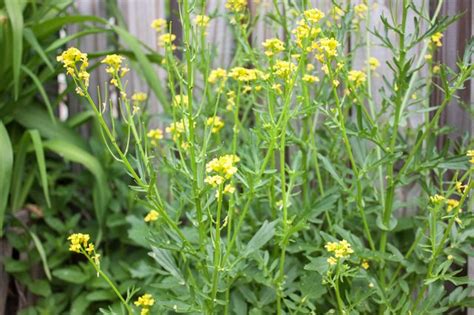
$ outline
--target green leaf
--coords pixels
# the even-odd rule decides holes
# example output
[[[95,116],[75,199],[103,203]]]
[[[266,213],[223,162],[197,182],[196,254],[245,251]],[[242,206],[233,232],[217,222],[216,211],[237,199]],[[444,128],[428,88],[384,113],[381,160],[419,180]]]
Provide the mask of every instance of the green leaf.
[[[66,25],[71,24],[86,22],[95,22],[103,24],[107,24],[106,20],[96,16],[75,15],[73,16],[69,16],[57,17],[35,24],[32,29],[37,38],[42,37],[53,34]],[[9,0],[12,1],[18,1],[16,0]]]
[[[21,69],[33,80],[33,82],[38,90],[44,101],[49,114],[52,122],[55,125],[56,121],[53,111],[53,109],[48,96],[43,86],[43,85],[37,76],[30,70],[26,67],[21,65]]]
[[[42,261],[44,271],[49,281],[50,280],[52,279],[46,256],[45,251],[41,242],[35,233],[34,233],[29,230],[28,231],[29,235],[30,235]]]
[[[72,315],[80,315],[85,314],[88,307],[91,303],[86,297],[87,294],[83,293],[78,296],[74,301],[71,306],[70,313]]]
[[[27,286],[30,291],[36,295],[44,297],[48,297],[52,293],[50,285],[48,281],[44,280],[35,280],[27,283]]]
[[[40,174],[40,177],[44,195],[48,206],[51,207],[48,184],[48,180],[47,176],[45,159],[44,154],[43,146],[39,132],[36,130],[29,130],[29,134],[31,138],[35,152],[38,165],[38,169]]]
[[[12,50],[13,52],[12,57],[14,89],[15,95],[15,100],[18,98],[20,82],[19,83],[20,72],[20,68],[22,60],[23,52],[23,14],[22,1],[16,0],[5,0],[5,5],[8,16],[12,29]]]
[[[337,181],[339,185],[340,185],[345,189],[347,189],[342,179],[336,171],[329,160],[327,158],[320,154],[318,154],[318,159],[322,161],[324,169],[325,169],[332,175],[333,179]]]
[[[34,33],[29,28],[25,28],[23,31],[23,36],[25,39],[36,52],[48,67],[51,71],[54,71],[54,68],[50,61],[45,52],[39,43]]]
[[[11,180],[13,164],[13,151],[10,139],[7,131],[3,123],[0,120],[0,175],[1,173],[0,180],[0,238],[3,234],[3,225],[10,189]]]
[[[266,220],[263,224],[248,243],[245,249],[242,254],[243,256],[247,256],[252,253],[258,250],[262,247],[271,239],[272,239],[275,233],[275,227],[277,223],[277,220],[269,223]]]
[[[178,280],[179,284],[184,285],[185,282],[183,277],[180,271],[176,265],[176,263],[173,257],[170,252],[170,251],[152,246],[152,250],[153,251],[148,254],[157,261],[159,265],[172,275]]]
[[[78,284],[82,284],[87,282],[89,280],[89,276],[82,271],[78,266],[72,266],[68,267],[55,270],[52,273],[54,277],[58,278],[67,282]]]
[[[110,197],[110,193],[108,189],[107,181],[105,173],[99,161],[94,156],[72,143],[62,140],[56,139],[58,140],[51,140],[44,142],[44,146],[60,155],[64,158],[81,164],[89,170],[94,176],[96,180],[96,186],[98,198],[96,207],[95,208],[98,221],[100,226],[103,226],[103,220],[107,207],[107,203]]]

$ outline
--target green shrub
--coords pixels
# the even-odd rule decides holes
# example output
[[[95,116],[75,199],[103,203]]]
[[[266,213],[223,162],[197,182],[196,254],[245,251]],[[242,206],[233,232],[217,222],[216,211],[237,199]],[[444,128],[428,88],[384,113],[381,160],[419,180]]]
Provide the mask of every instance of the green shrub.
[[[207,17],[199,15],[205,8],[201,1],[182,0],[179,7],[184,40],[178,45],[166,22],[158,19],[153,25],[163,50],[169,95],[161,102],[166,113],[159,122],[167,125],[166,130],[150,129],[144,94],[125,90],[127,70],[123,56],[110,55],[102,60],[119,95],[118,105],[126,133],[120,136],[110,112],[107,94],[94,101],[88,91],[88,56],[74,48],[65,51],[59,57],[78,90],[95,114],[110,153],[135,181],[130,187],[149,210],[128,215],[128,238],[147,248],[149,257],[138,257],[126,280],[110,277],[114,265],[101,263],[100,247],[89,247],[94,243],[88,234],[71,234],[71,250],[84,255],[122,301],[122,312],[220,314],[327,314],[431,314],[451,312],[472,305],[471,281],[461,273],[472,244],[472,203],[467,197],[472,187],[473,153],[467,137],[439,149],[435,139],[452,131],[438,126],[441,114],[472,75],[472,44],[454,70],[431,59],[442,42],[442,34],[454,18],[438,18],[439,6],[431,19],[410,1],[404,1],[400,14],[381,19],[384,28],[372,31],[378,39],[375,47],[355,47],[349,54],[345,53],[349,36],[364,36],[370,31],[360,29],[360,22],[367,17],[369,8],[363,4],[354,7],[335,3],[330,13],[308,8],[307,1],[284,8],[277,6],[267,22],[284,30],[285,38],[267,40],[258,48],[248,43],[254,25],[244,1],[227,1],[227,17],[237,38],[236,52],[230,69],[211,69],[213,54],[206,41]],[[369,55],[381,46],[390,51],[387,73],[378,72],[379,61]],[[369,57],[364,68],[354,68],[354,53],[359,49],[367,49]],[[400,188],[418,187],[421,191],[405,202],[398,197]],[[426,30],[407,28],[408,14],[429,24]],[[430,102],[430,96],[435,90],[442,94],[441,103]],[[424,121],[413,127],[408,120],[423,113]],[[384,80],[381,89],[372,89],[373,79]],[[413,216],[397,216],[400,209],[409,209]],[[104,314],[121,312],[116,303]],[[456,287],[453,291],[444,287],[448,282]],[[182,52],[183,59],[176,58],[175,50]]]

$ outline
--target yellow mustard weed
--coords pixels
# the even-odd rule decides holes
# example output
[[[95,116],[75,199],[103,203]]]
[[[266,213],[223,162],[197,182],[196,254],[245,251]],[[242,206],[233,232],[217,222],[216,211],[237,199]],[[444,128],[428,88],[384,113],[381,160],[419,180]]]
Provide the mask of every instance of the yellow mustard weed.
[[[361,4],[355,5],[354,8],[354,12],[361,18],[363,18],[366,14],[368,12],[368,8],[366,4],[362,3]]]
[[[310,9],[303,12],[304,18],[308,21],[312,23],[318,23],[321,19],[325,17],[325,14],[321,11],[319,9],[313,8],[314,9]]]
[[[447,211],[448,213],[452,211],[454,209],[458,207],[459,207],[460,204],[458,200],[453,199],[449,199],[446,201],[447,207]],[[458,211],[461,212],[461,209]]]
[[[90,239],[90,235],[88,234],[76,233],[69,235],[68,240],[70,241],[70,245],[69,250],[75,252],[80,253],[82,248],[84,250],[88,247],[88,243]]]
[[[220,131],[224,126],[224,123],[221,117],[217,116],[213,116],[215,117],[209,117],[206,122],[206,125],[211,126],[211,131],[212,133],[216,133]]]
[[[431,43],[432,43],[438,47],[441,47],[442,45],[441,39],[443,36],[443,34],[441,32],[437,32],[431,36]]]
[[[145,294],[141,296],[133,303],[138,307],[141,307],[141,311],[140,315],[146,315],[150,314],[150,309],[155,303],[155,301],[152,295],[150,294]]]
[[[207,176],[204,181],[208,184],[212,186],[212,187],[216,187],[220,185],[224,182],[225,179],[222,176],[218,175],[214,175],[210,176]]]
[[[227,0],[225,7],[230,11],[235,13],[239,13],[245,10],[247,6],[247,0]]]
[[[230,70],[229,77],[230,77],[238,81],[244,82],[257,80],[258,78],[258,71],[255,69],[249,69],[242,67],[235,67]]]
[[[370,69],[373,71],[377,69],[380,65],[380,63],[378,59],[374,57],[370,57],[368,60],[368,64]]]
[[[282,78],[286,80],[288,80],[292,74],[293,74],[297,67],[295,64],[290,62],[281,60],[277,60],[272,70],[274,71],[275,75]]]
[[[147,94],[143,92],[135,92],[132,96],[131,98],[133,102],[138,103],[142,103],[146,101],[147,99]]]
[[[159,140],[163,139],[163,131],[160,129],[158,128],[150,130],[147,134],[147,137],[150,139],[151,143],[153,146],[157,146],[159,141]]]
[[[211,84],[214,84],[218,82],[218,80],[221,80],[221,85],[223,85],[227,79],[227,72],[226,70],[221,68],[219,68],[212,70],[209,74],[208,78],[208,82]]]
[[[215,158],[206,164],[206,173],[210,173],[214,172],[222,176],[226,179],[231,178],[238,170],[235,164],[239,162],[240,158],[235,155],[228,154],[217,158]]]
[[[189,103],[188,102],[188,97],[187,95],[177,94],[179,95],[175,95],[172,102],[172,105],[176,107],[187,107]]]
[[[441,69],[439,65],[434,65],[436,66],[433,66],[432,70],[434,74],[435,74],[439,73]]]
[[[313,75],[311,75],[305,74],[302,78],[303,81],[309,83],[313,83],[321,81],[319,79],[319,78]]]
[[[337,21],[338,20],[345,14],[344,10],[343,10],[339,7],[335,5],[335,7],[334,5],[330,11],[330,15],[333,19]]]
[[[338,261],[335,257],[332,256],[328,258],[327,261],[329,264],[330,265],[332,266],[337,264],[337,260]]]
[[[472,159],[469,160],[469,162],[472,164],[474,164],[474,150],[468,150],[466,156]]]
[[[156,32],[160,32],[164,30],[167,24],[167,22],[166,20],[162,18],[158,18],[158,19],[153,20],[151,24],[151,28],[155,29]]]
[[[361,267],[366,270],[369,269],[369,264],[367,260],[363,260],[361,264]]]
[[[110,74],[117,74],[120,68],[122,63],[125,58],[122,56],[115,54],[110,54],[105,57],[105,58],[101,60],[101,63],[109,66],[106,68],[106,72]]]
[[[430,196],[430,201],[435,204],[437,204],[443,202],[445,199],[446,198],[440,195],[436,194],[434,196]]]
[[[460,194],[464,194],[467,188],[467,185],[463,185],[462,182],[458,181],[456,181],[455,185],[456,191]]]
[[[285,46],[283,42],[280,40],[276,38],[270,38],[272,39],[268,39],[262,43],[263,48],[264,46],[265,54],[269,57],[270,57],[281,52],[285,50]]]
[[[74,47],[71,47],[57,56],[57,61],[62,63],[66,69],[66,73],[75,79],[81,81],[86,88],[89,86],[89,82],[90,74],[86,70],[89,64],[87,54],[82,52],[78,49]],[[82,96],[85,94],[79,86],[76,90],[78,94]],[[80,65],[77,64],[80,63]]]
[[[315,46],[315,47],[320,53],[315,57],[321,62],[323,62],[326,56],[329,60],[330,59],[337,56],[338,54],[337,49],[340,45],[340,43],[334,38],[329,38],[325,37],[325,38],[320,39]]]
[[[171,123],[165,130],[168,133],[172,135],[172,140],[176,141],[187,131],[188,127],[188,121],[184,119]]]
[[[150,210],[144,218],[144,221],[147,222],[152,222],[158,220],[159,216],[159,213],[155,210]]]
[[[303,47],[305,41],[308,41],[313,40],[318,36],[322,29],[318,26],[312,25],[308,25],[304,19],[303,19],[299,21],[298,22],[296,28],[292,30],[292,32],[295,36],[295,41],[297,45],[301,48]]]
[[[283,93],[281,84],[277,83],[276,83],[271,86],[273,87],[271,87],[274,92],[279,95]]]
[[[209,16],[203,15],[197,15],[194,20],[194,23],[198,26],[204,28],[206,28],[208,25],[210,20]]]
[[[335,78],[332,82],[332,85],[337,88],[340,84],[340,81],[336,79]]]
[[[346,240],[342,240],[338,242],[329,242],[325,245],[326,251],[334,253],[335,258],[344,258],[349,256],[354,252],[350,244]]]
[[[355,87],[358,87],[365,83],[366,79],[366,75],[364,72],[357,70],[350,70],[348,74],[348,79],[353,83]]]
[[[161,47],[169,47],[173,50],[177,48],[173,45],[173,43],[176,39],[176,35],[175,35],[171,33],[166,33],[161,35],[160,35],[158,39],[158,45]]]

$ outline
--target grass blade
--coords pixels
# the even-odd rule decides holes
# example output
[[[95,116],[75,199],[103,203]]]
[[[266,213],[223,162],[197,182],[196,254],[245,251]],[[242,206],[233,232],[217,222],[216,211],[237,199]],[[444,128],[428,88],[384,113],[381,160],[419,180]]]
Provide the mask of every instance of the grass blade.
[[[12,44],[13,52],[12,57],[14,89],[15,100],[19,99],[18,98],[19,90],[19,83],[21,60],[23,53],[23,23],[22,2],[17,0],[5,0],[5,5],[8,16],[11,24],[12,30]]]
[[[44,101],[46,105],[49,115],[53,124],[57,123],[54,115],[53,109],[48,96],[42,84],[37,76],[30,70],[26,67],[25,66],[21,66],[21,68],[33,81]]]
[[[29,44],[38,54],[51,71],[54,71],[54,68],[52,64],[47,56],[45,52],[37,40],[33,32],[29,28],[25,28],[23,31],[23,35],[25,39]]]
[[[32,141],[36,156],[41,183],[43,191],[48,207],[51,207],[48,184],[48,180],[47,176],[45,159],[42,141],[39,132],[36,130],[28,130]]]
[[[0,155],[0,215],[0,238],[3,234],[3,223],[7,205],[12,173],[13,161],[13,151],[10,139],[7,131],[3,123],[4,122],[0,122],[0,152],[2,152]]]

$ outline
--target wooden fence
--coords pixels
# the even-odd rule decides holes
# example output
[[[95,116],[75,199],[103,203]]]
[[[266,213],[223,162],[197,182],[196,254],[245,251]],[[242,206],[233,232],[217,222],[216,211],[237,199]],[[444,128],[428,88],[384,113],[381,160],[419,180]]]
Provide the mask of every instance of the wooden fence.
[[[150,47],[157,47],[156,34],[150,26],[153,19],[164,18],[173,21],[176,27],[178,16],[178,0],[116,0],[124,21],[130,32]],[[474,5],[472,0],[445,0],[442,7],[441,15],[453,15],[464,13],[460,20],[450,26],[443,39],[444,45],[438,52],[435,58],[451,67],[455,67],[456,61],[474,32],[474,15],[472,11]],[[211,44],[216,46],[219,55],[213,62],[214,67],[228,67],[231,61],[234,47],[233,36],[230,28],[224,18],[219,16],[210,22],[208,33],[208,39]],[[265,22],[263,17],[270,12],[273,6],[273,0],[248,0],[251,13],[255,16],[260,16],[252,36],[252,44],[258,45],[267,38],[282,35],[282,31],[273,27]],[[474,124],[467,112],[455,102],[442,115],[441,124],[455,126],[458,132],[451,136],[457,136],[463,132],[468,131],[474,135]],[[402,1],[394,0],[369,0],[370,14],[370,28],[381,28],[381,22],[379,18],[382,14],[388,15],[389,11],[398,9]],[[96,15],[117,21],[118,17],[107,10],[107,1],[101,0],[77,0],[76,5],[79,12],[89,15]],[[83,51],[98,51],[106,49],[108,44],[107,39],[104,35],[94,35],[79,44]],[[385,48],[372,48],[371,54],[381,61],[380,72],[386,74],[390,72],[384,61],[391,56]],[[136,73],[131,73],[128,85],[131,91],[148,91],[148,87],[139,77]],[[474,79],[459,95],[465,103],[473,105],[474,101]],[[439,0],[413,0],[427,15],[432,13]],[[207,12],[223,12],[225,8],[225,0],[207,0]],[[409,187],[399,191],[399,198],[405,201],[418,192],[417,187]],[[312,5],[324,11],[331,7],[331,0],[310,0]],[[365,54],[366,49],[359,49],[356,53],[355,66],[362,68],[366,59]],[[91,82],[92,87],[107,80],[105,74],[95,70]],[[151,98],[151,111],[157,113],[161,111],[160,106],[156,98]],[[467,273],[474,280],[474,259],[469,260]],[[424,119],[421,115],[413,118],[408,123],[414,125],[418,124]],[[166,75],[163,71],[157,68],[163,86],[165,86]],[[375,80],[373,87],[374,91],[378,90],[383,80]],[[80,111],[79,104],[69,107],[70,112]],[[436,94],[432,96],[434,102],[442,96]],[[175,28],[174,33],[180,38],[180,30]],[[351,39],[350,47],[354,47],[356,39]],[[467,314],[474,315],[474,309],[470,309]],[[371,41],[376,44],[376,38],[371,36]],[[361,0],[351,0],[355,4]],[[444,140],[440,139],[440,147]],[[427,25],[420,25],[422,29]],[[68,32],[75,32],[73,28]],[[414,28],[413,24],[408,27]]]

